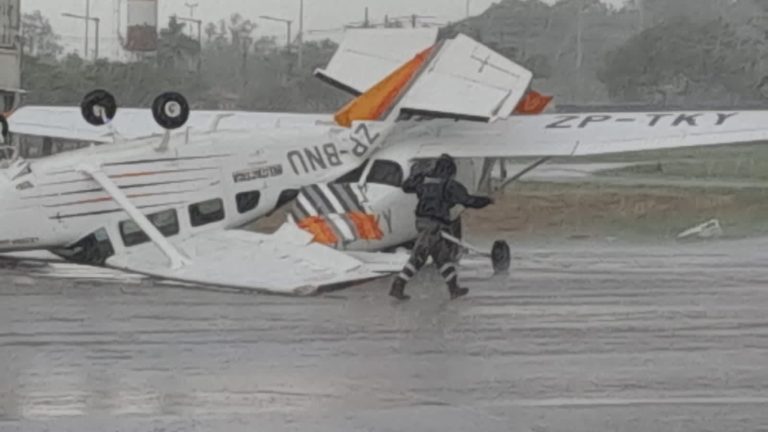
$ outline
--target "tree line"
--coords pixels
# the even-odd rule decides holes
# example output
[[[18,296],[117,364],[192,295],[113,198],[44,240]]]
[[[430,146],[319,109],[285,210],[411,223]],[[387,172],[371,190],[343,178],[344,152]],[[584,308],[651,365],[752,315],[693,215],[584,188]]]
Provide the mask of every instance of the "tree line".
[[[628,0],[623,8],[612,8],[597,0],[562,0],[552,5],[538,0],[502,0],[481,15],[441,28],[442,37],[463,32],[534,71],[536,89],[555,96],[556,102],[581,104],[598,103],[640,103],[664,106],[761,105],[768,95],[768,0]],[[337,47],[331,40],[304,42],[303,63],[299,68],[297,50],[278,46],[273,38],[254,39],[256,24],[235,13],[227,20],[206,24],[202,44],[186,35],[185,24],[171,19],[159,33],[159,49],[155,56],[125,63],[106,60],[86,61],[75,54],[65,54],[47,19],[39,11],[23,17],[24,60],[23,65],[23,86],[30,91],[26,103],[64,105],[77,104],[84,93],[96,87],[109,88],[125,106],[147,106],[155,95],[168,89],[184,92],[195,108],[314,112],[330,112],[347,102],[348,96],[312,78],[312,71],[327,64]]]

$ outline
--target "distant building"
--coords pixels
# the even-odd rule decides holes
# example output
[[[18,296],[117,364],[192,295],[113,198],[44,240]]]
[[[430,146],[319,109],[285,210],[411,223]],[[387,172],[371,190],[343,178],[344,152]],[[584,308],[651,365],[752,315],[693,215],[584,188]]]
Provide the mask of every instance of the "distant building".
[[[8,113],[14,110],[20,102],[21,86],[20,17],[20,0],[0,0],[0,113]]]

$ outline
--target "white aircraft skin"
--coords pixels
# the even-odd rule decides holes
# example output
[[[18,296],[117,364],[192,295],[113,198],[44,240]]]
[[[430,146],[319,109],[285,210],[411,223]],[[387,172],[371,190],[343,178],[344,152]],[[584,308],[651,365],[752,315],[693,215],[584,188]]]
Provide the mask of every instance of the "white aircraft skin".
[[[65,246],[100,227],[106,227],[112,238],[119,238],[117,224],[127,219],[126,214],[89,175],[76,168],[81,165],[101,166],[104,172],[121,188],[137,207],[152,213],[177,208],[181,227],[180,238],[205,230],[237,228],[264,216],[275,208],[281,192],[338,177],[361,163],[360,159],[351,155],[351,148],[342,140],[332,140],[329,127],[310,132],[277,131],[266,136],[255,137],[250,133],[220,132],[204,135],[192,135],[187,143],[184,134],[174,134],[168,152],[157,152],[159,139],[153,138],[117,145],[102,145],[24,162],[4,171],[5,177],[0,179],[0,199],[4,203],[0,212],[0,251],[13,251],[23,249],[51,249]],[[190,227],[187,209],[188,204],[217,198],[223,200],[225,219],[197,228]],[[260,191],[259,206],[242,213],[237,210],[235,195],[249,191]]]
[[[79,109],[38,107],[24,108],[10,119],[15,133],[99,141],[104,144],[34,160],[13,159],[0,173],[0,252],[49,250],[77,263],[101,265],[171,280],[285,294],[311,294],[322,288],[385,276],[400,271],[408,255],[370,254],[414,241],[416,196],[404,193],[400,186],[416,164],[448,152],[458,160],[458,180],[477,195],[497,158],[573,156],[768,140],[768,111],[648,113],[603,113],[521,116],[511,115],[531,82],[531,73],[464,36],[439,45],[384,114],[374,120],[355,120],[348,125],[317,120],[323,116],[291,114],[291,120],[282,125],[283,114],[231,113],[232,119],[213,122],[208,129],[200,128],[200,115],[191,129],[142,138],[116,136],[113,144],[86,125],[73,127]],[[330,248],[312,242],[312,235],[288,222],[274,235],[253,234],[237,229],[261,218],[296,197],[294,213],[310,216],[330,217],[359,212],[374,216],[382,235],[380,239],[347,238],[344,224],[333,225],[344,240]],[[389,72],[380,68],[401,65],[422,48],[398,52],[398,46],[386,42],[391,30],[368,37],[355,36],[356,50],[341,49],[326,72],[326,79],[364,89],[386,77]],[[392,63],[363,70],[368,63],[359,48],[369,46],[378,62],[384,49]],[[432,119],[434,113],[475,121]],[[149,129],[137,119],[130,129]],[[126,110],[130,118],[139,118],[134,110]],[[417,116],[412,120],[403,120],[402,115]]]

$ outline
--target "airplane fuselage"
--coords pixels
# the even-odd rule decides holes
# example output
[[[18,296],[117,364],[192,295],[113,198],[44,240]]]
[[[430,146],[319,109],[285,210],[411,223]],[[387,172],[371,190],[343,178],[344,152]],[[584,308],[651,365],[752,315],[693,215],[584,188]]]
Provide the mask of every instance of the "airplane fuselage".
[[[173,134],[167,149],[160,149],[161,137],[91,147],[31,161],[20,161],[4,172],[6,178],[0,178],[1,198],[0,251],[51,249],[74,261],[100,265],[114,253],[134,254],[155,246],[114,199],[81,168],[97,166],[172,243],[207,230],[239,228],[271,213],[294,199],[301,188],[312,184],[332,182],[341,178],[357,187],[367,211],[377,215],[384,237],[379,240],[360,240],[344,246],[352,250],[379,250],[405,243],[415,236],[414,217],[415,197],[404,193],[399,185],[410,173],[413,154],[406,142],[393,144],[379,151],[374,160],[367,160],[367,150],[375,145],[377,136],[364,127],[353,130],[329,126],[318,126],[310,128],[277,129],[261,134],[225,131],[187,136],[183,133]],[[459,177],[472,191],[477,187],[481,161],[466,159],[459,163]]]

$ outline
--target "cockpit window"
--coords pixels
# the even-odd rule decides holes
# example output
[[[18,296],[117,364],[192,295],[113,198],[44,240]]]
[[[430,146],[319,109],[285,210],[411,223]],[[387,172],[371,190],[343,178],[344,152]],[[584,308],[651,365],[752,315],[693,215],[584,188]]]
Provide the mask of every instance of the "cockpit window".
[[[400,165],[394,161],[384,160],[375,160],[366,181],[369,183],[379,184],[383,184],[396,187],[400,187],[403,181],[403,171]]]
[[[220,198],[190,205],[189,210],[190,220],[192,227],[196,227],[216,222],[224,219],[225,217],[223,202]]]
[[[67,248],[52,251],[58,256],[76,263],[99,266],[104,265],[107,259],[114,255],[114,250],[108,234],[105,229],[102,228],[78,241],[78,242]]]
[[[16,189],[21,191],[29,189],[34,188],[34,186],[31,182],[27,181],[26,181],[19,183],[16,187]]]
[[[260,191],[250,191],[248,192],[243,192],[236,195],[236,203],[238,211],[241,214],[248,212],[257,208],[260,201],[261,196]]]
[[[164,236],[169,237],[179,233],[179,225],[176,210],[171,209],[146,216],[149,220]],[[119,223],[119,228],[123,241],[126,247],[135,246],[150,241],[149,237],[143,231],[133,220],[127,220]]]

